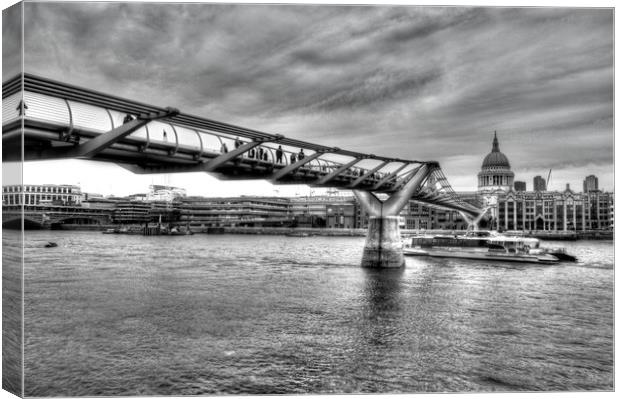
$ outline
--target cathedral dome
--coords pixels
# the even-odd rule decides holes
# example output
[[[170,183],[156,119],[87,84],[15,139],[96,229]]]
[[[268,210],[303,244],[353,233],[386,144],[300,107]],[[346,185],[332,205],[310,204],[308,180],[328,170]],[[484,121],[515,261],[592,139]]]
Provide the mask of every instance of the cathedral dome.
[[[507,157],[499,150],[499,145],[496,133],[493,142],[493,146],[492,150],[484,159],[482,165],[482,169],[510,169],[510,164]]]
[[[514,174],[510,168],[510,164],[507,157],[499,149],[499,145],[496,132],[494,136],[492,150],[484,159],[481,170],[478,174],[478,191],[492,193],[497,191],[497,190],[508,191],[513,187],[514,179]]]

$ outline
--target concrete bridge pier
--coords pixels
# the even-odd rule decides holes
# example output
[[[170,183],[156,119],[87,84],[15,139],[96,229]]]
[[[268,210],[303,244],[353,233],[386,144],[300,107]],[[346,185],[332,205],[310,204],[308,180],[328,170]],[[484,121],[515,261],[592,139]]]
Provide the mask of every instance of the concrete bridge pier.
[[[370,216],[369,218],[368,231],[362,257],[362,267],[398,268],[404,266],[405,262],[402,250],[402,243],[400,237],[399,220],[399,216],[388,216],[384,217]]]
[[[398,214],[408,202],[412,195],[420,186],[433,169],[433,164],[423,164],[401,190],[394,194],[385,201],[381,201],[371,192],[355,190],[353,191],[363,208],[369,213],[369,220],[368,231],[362,257],[362,267],[375,268],[399,268],[405,266],[402,241],[400,236],[399,219]]]

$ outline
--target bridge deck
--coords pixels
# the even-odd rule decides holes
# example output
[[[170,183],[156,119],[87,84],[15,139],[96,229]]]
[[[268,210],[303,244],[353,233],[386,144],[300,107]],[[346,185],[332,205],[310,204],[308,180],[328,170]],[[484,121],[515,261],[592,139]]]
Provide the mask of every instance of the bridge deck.
[[[278,184],[302,184],[387,193],[396,192],[409,181],[423,164],[432,164],[435,169],[425,184],[411,197],[430,204],[458,209],[473,214],[479,212],[478,208],[459,199],[454,193],[436,163],[378,156],[330,147],[232,125],[122,98],[24,73],[3,83],[3,156],[5,161],[21,161],[22,137],[24,160],[60,159],[72,157],[117,163],[135,173],[209,172],[221,179],[266,179]],[[298,153],[301,149],[306,157],[300,161]],[[278,157],[278,147],[283,151]]]

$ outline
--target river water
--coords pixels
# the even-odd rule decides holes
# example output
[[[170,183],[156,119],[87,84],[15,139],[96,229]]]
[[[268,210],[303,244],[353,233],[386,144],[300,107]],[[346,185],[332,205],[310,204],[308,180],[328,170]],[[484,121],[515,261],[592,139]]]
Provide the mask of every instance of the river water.
[[[609,241],[581,241],[562,244],[581,259],[579,264],[531,265],[409,257],[404,270],[371,270],[359,268],[364,237],[286,237],[230,235],[197,235],[184,237],[105,235],[95,232],[27,231],[25,238],[25,394],[30,396],[169,395],[228,393],[261,394],[273,393],[422,392],[613,390],[613,243]],[[60,244],[55,248],[42,248],[49,239]],[[4,231],[4,241],[10,241],[14,232]]]

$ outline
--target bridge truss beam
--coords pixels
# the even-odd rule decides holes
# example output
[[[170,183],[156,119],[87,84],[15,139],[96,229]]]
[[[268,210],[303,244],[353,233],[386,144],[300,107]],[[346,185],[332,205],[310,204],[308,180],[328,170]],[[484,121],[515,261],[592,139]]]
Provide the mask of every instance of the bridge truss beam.
[[[279,172],[274,173],[270,180],[276,182],[286,176],[294,172],[303,166],[323,155],[324,152],[316,152],[316,153],[306,156],[302,159],[297,161],[293,164],[287,166],[278,171]]]
[[[361,161],[361,159],[354,159],[348,163],[341,166],[337,169],[329,174],[323,177],[314,183],[314,184],[318,185],[322,185],[326,184],[337,176],[339,175],[353,166]]]

